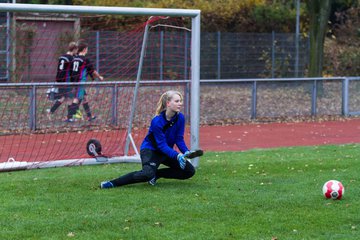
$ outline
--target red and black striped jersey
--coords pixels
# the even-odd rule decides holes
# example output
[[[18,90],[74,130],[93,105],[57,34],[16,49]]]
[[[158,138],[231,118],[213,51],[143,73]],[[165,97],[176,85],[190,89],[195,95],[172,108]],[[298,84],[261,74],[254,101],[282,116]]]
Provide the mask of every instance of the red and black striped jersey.
[[[84,82],[87,80],[87,76],[90,75],[92,78],[92,75],[94,71],[95,70],[93,65],[92,64],[89,59],[84,56],[75,56],[72,63],[72,82]]]
[[[73,59],[73,56],[69,54],[64,54],[59,57],[58,62],[57,72],[56,79],[57,82],[70,82],[71,74],[71,67]]]

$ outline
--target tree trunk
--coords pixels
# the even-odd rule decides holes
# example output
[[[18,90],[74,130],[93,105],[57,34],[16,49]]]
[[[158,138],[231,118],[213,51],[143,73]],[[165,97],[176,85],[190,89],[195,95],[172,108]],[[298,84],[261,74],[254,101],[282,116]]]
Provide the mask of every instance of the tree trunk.
[[[310,39],[310,46],[309,77],[318,77],[322,76],[323,62],[323,58],[324,42],[327,30],[327,26],[329,18],[331,8],[331,4],[333,0],[306,0],[307,5],[310,19],[309,27]]]

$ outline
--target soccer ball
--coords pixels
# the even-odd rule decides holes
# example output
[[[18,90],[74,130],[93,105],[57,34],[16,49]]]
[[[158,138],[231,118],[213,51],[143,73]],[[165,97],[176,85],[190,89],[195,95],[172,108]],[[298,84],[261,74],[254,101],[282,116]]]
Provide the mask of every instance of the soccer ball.
[[[344,187],[341,182],[340,182],[336,180],[328,180],[323,186],[323,194],[327,199],[331,198],[335,200],[338,199],[340,200],[343,196],[345,190]]]

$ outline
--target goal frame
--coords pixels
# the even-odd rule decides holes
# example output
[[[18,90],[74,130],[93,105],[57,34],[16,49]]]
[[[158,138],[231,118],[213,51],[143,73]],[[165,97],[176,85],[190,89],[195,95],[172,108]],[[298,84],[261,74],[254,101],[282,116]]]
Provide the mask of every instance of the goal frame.
[[[191,17],[191,26],[192,30],[191,39],[191,69],[190,108],[190,145],[191,149],[199,149],[199,136],[200,114],[200,34],[201,22],[200,24],[201,11],[192,9],[171,9],[149,8],[119,7],[91,6],[69,5],[55,5],[33,4],[24,4],[0,3],[0,12],[32,12],[47,13],[96,14],[116,15],[139,16],[159,16],[182,17]],[[199,159],[197,157],[191,161],[196,168],[199,164]],[[127,138],[131,138],[130,134]]]

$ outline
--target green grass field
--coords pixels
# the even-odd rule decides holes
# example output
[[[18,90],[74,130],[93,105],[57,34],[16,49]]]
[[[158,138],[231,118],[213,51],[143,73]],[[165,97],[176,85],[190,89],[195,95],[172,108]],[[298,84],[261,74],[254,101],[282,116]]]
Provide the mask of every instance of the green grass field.
[[[100,190],[98,186],[101,181],[110,179],[131,171],[140,169],[140,164],[120,164],[47,169],[0,173],[1,206],[0,217],[1,224],[0,239],[157,239],[205,239],[279,239],[359,239],[360,219],[360,191],[359,187],[360,145],[341,145],[339,146],[301,147],[270,149],[259,149],[242,152],[208,152],[202,157],[196,174],[192,179],[183,181],[160,179],[157,185],[137,184],[120,188]],[[329,179],[338,179],[345,185],[345,194],[342,200],[327,200],[322,195],[322,185]]]

